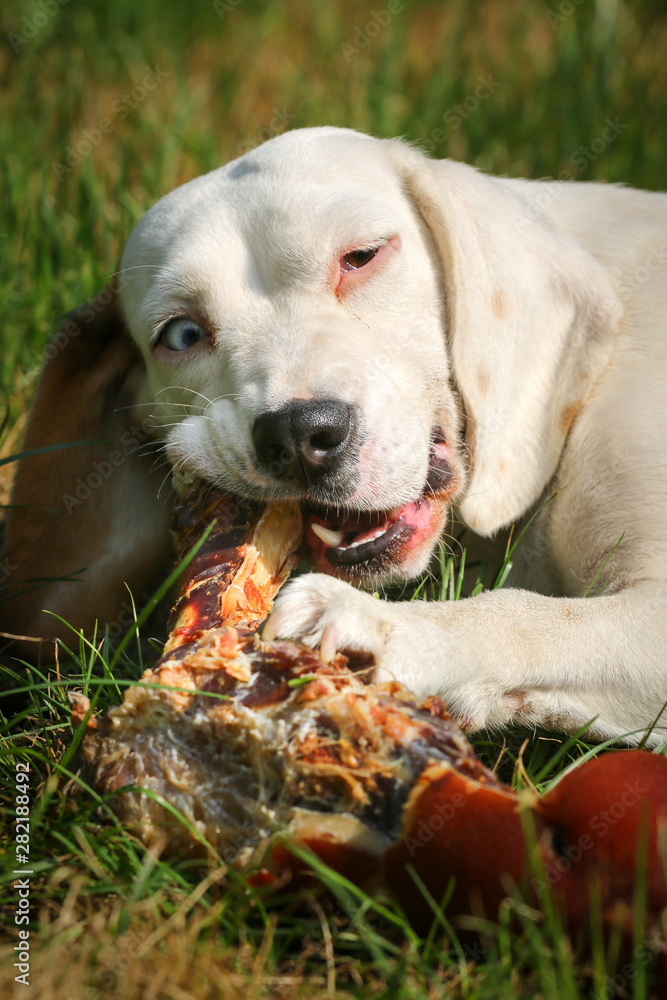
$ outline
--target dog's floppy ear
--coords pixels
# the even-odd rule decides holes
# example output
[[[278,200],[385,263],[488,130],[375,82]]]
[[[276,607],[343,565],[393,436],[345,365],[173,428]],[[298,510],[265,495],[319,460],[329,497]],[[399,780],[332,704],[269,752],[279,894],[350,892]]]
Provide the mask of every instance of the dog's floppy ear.
[[[52,639],[58,635],[71,642],[73,633],[45,610],[53,612],[89,634],[95,621],[130,624],[127,583],[136,595],[152,584],[156,569],[163,563],[169,542],[169,488],[160,502],[157,492],[167,469],[158,467],[148,407],[137,407],[145,385],[145,366],[121,316],[116,287],[112,284],[91,302],[68,315],[52,343],[48,347],[24,442],[23,451],[70,442],[90,442],[23,458],[19,463],[6,529],[3,562],[9,573],[8,587],[0,604],[0,628],[8,633]],[[34,656],[38,644],[24,644],[20,651]]]
[[[392,156],[410,196],[430,232],[440,258],[445,284],[450,362],[468,420],[472,467],[460,511],[465,521],[479,534],[488,535],[518,518],[538,498],[554,474],[572,419],[611,356],[621,307],[605,270],[590,254],[538,212],[507,182],[483,175],[474,168],[453,161],[433,161],[412,147],[390,140]]]

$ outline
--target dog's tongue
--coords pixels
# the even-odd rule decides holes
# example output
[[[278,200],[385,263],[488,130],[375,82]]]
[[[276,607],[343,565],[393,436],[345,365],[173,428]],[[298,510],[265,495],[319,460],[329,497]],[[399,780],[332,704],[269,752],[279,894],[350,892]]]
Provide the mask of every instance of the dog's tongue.
[[[387,511],[366,511],[344,510],[335,516],[324,517],[312,511],[307,518],[306,537],[312,551],[318,554],[327,549],[358,547],[379,537],[398,521],[404,526],[412,529],[410,536],[416,541],[421,539],[424,532],[428,531],[431,510],[427,496],[435,496],[448,488],[453,478],[450,451],[441,431],[438,427],[433,435],[430,448],[428,472],[423,494],[416,500]]]
[[[386,529],[394,518],[387,512],[368,511],[368,512],[350,511],[344,513],[341,517],[325,519],[315,514],[311,514],[308,519],[307,534],[309,543],[317,548],[326,547],[336,548],[342,544],[360,543],[371,540],[377,533]]]
[[[373,540],[384,532],[398,520],[417,529],[429,518],[428,504],[421,498],[393,510],[382,512],[376,511],[368,512],[348,511],[339,518],[325,519],[315,514],[309,515],[307,525],[307,539],[312,548],[316,550],[326,548],[335,548],[341,545],[350,546],[358,546]]]

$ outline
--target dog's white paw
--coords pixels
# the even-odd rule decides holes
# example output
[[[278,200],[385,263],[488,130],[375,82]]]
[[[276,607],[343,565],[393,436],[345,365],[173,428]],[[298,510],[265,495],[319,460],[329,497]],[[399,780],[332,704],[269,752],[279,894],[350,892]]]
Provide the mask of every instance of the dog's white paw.
[[[347,583],[322,574],[308,574],[288,583],[277,599],[274,609],[264,628],[263,638],[269,641],[278,638],[299,639],[311,647],[320,647],[323,660],[327,661],[338,651],[371,653],[379,665],[382,659],[387,637],[391,629],[386,603],[356,589]]]

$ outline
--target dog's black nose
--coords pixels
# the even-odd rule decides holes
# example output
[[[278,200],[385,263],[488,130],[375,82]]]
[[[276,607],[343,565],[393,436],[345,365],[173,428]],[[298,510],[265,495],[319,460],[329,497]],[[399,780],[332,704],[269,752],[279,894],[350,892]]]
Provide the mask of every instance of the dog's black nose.
[[[298,400],[292,401],[279,409],[261,414],[255,421],[253,428],[253,439],[257,456],[261,465],[277,478],[289,478],[305,484],[312,484],[326,474],[334,471],[343,461],[350,439],[353,421],[350,405],[338,400]]]

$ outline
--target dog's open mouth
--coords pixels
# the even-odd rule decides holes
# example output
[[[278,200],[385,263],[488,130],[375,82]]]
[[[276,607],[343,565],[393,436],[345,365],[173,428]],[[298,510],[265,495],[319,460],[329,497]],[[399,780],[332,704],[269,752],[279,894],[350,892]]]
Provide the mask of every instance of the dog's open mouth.
[[[411,553],[429,543],[439,531],[442,521],[442,508],[453,491],[455,476],[448,447],[441,432],[436,431],[431,442],[428,474],[421,493],[415,500],[393,509],[381,511],[364,511],[340,507],[335,511],[312,506],[306,506],[306,539],[316,569],[342,576],[363,579],[386,574],[404,562]]]

